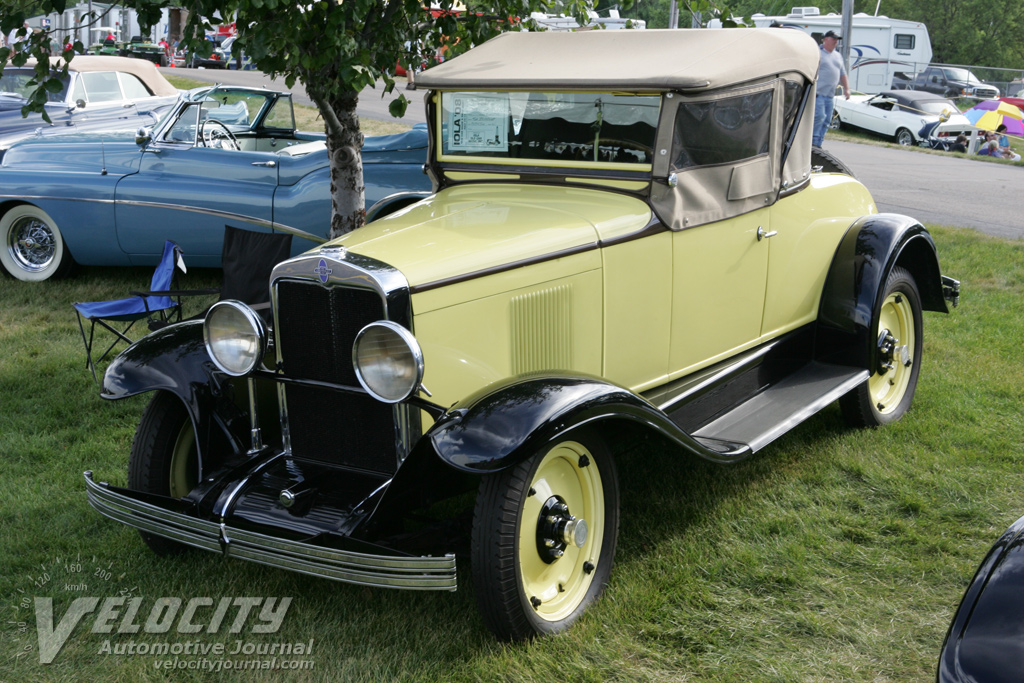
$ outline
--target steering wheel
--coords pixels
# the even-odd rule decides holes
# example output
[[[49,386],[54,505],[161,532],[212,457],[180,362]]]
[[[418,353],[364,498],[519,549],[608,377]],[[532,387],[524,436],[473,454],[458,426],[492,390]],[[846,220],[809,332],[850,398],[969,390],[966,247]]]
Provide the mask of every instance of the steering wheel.
[[[203,122],[200,131],[199,140],[201,145],[207,147],[216,147],[239,152],[241,148],[236,137],[232,133],[223,122],[216,119],[210,118]]]

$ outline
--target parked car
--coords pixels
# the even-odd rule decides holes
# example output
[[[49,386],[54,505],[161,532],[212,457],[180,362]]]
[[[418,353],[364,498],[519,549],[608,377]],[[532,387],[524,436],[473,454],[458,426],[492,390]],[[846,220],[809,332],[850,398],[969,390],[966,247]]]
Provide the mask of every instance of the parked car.
[[[892,90],[869,96],[851,96],[849,100],[836,96],[831,127],[836,128],[847,125],[886,137],[892,138],[901,145],[913,145],[920,141],[920,131],[926,124],[939,122],[932,134],[938,136],[970,135],[973,126],[951,100],[930,93],[904,90]],[[940,122],[940,116],[948,119]]]
[[[1001,536],[986,555],[967,588],[946,635],[941,652],[937,676],[938,683],[1006,683],[1020,680],[1024,659],[1024,516],[1012,524]]]
[[[168,57],[164,48],[160,45],[144,39],[140,36],[134,36],[127,44],[122,47],[121,52],[122,56],[148,60],[159,66],[163,67],[168,66]]]
[[[135,127],[154,124],[160,115],[176,102],[180,93],[162,76],[154,65],[142,60],[117,57],[80,55],[73,58],[68,66],[68,74],[60,91],[48,93],[48,101],[43,105],[52,123],[46,123],[39,113],[22,117],[21,110],[34,86],[29,83],[35,78],[34,61],[22,67],[7,65],[0,76],[0,153],[17,140],[41,132],[62,132],[100,129],[114,127]],[[64,63],[60,58],[50,58],[55,69]]]
[[[984,83],[968,69],[956,67],[929,67],[916,75],[912,85],[912,89],[935,93],[945,97],[969,97],[981,99],[989,99],[999,97],[1001,93],[997,87]]]
[[[679,452],[680,478],[691,455],[720,463],[740,462],[836,400],[852,425],[885,425],[902,417],[910,407],[923,361],[923,310],[946,312],[960,284],[941,275],[935,245],[927,230],[911,217],[879,213],[868,191],[850,175],[816,170],[843,164],[811,146],[818,47],[804,32],[732,29],[507,33],[420,74],[431,140],[427,165],[436,192],[427,198],[394,196],[372,223],[277,265],[268,284],[272,307],[269,319],[239,302],[218,302],[204,319],[166,327],[123,351],[104,373],[102,396],[114,400],[153,391],[129,454],[127,487],[100,483],[100,476],[124,481],[121,473],[85,473],[89,502],[102,513],[141,530],[146,543],[161,554],[196,547],[329,579],[379,587],[448,590],[457,588],[456,553],[467,547],[478,604],[486,624],[501,638],[526,638],[567,628],[596,599],[611,576],[620,514],[614,440],[638,433]]]
[[[187,66],[191,68],[217,68],[222,69],[229,68],[229,61],[221,46],[231,38],[224,34],[207,35],[209,49],[205,51],[198,51],[190,53],[187,58]]]
[[[229,86],[201,88],[185,95],[159,126],[141,133],[127,131],[32,138],[12,146],[0,162],[0,267],[18,279],[38,281],[65,274],[74,262],[85,265],[137,265],[158,263],[166,239],[176,240],[192,266],[219,266],[225,222],[266,231],[275,230],[295,234],[295,254],[325,240],[330,226],[330,170],[323,134],[296,131],[290,93]],[[430,181],[422,171],[427,145],[426,129],[416,129],[402,134],[367,138],[363,151],[364,175],[367,202],[374,202],[397,191],[430,190]]]

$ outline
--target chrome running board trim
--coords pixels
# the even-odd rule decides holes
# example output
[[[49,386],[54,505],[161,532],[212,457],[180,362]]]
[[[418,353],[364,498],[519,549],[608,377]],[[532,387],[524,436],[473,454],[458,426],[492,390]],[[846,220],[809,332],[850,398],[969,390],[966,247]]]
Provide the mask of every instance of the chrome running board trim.
[[[94,481],[91,470],[84,473],[90,504],[104,516],[141,530],[188,545],[271,566],[306,574],[359,585],[417,590],[456,590],[456,563],[454,554],[437,557],[408,557],[365,554],[322,547],[235,528],[167,510],[113,491],[107,483]]]

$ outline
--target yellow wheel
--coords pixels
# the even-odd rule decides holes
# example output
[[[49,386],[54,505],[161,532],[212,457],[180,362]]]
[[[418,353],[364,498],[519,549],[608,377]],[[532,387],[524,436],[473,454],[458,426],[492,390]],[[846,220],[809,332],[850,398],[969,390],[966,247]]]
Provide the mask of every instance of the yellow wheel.
[[[182,402],[172,394],[160,391],[156,393],[144,412],[133,441],[129,461],[129,488],[140,491],[178,498],[185,497],[199,482],[198,454],[194,429]],[[140,531],[143,540],[156,554],[165,555],[179,552],[187,547],[174,541]]]
[[[873,340],[876,345],[876,361],[873,373],[866,383],[842,399],[841,406],[848,421],[857,426],[877,426],[897,420],[910,408],[919,375],[922,350],[922,323],[920,297],[915,281],[908,271],[902,268],[894,268],[889,275],[880,308],[876,316]]]
[[[614,463],[603,442],[590,433],[580,433],[558,442],[509,470],[489,476],[481,482],[474,519],[473,538],[473,564],[474,584],[481,612],[489,627],[501,638],[518,639],[564,630],[597,598],[610,576],[618,528],[618,488]]]

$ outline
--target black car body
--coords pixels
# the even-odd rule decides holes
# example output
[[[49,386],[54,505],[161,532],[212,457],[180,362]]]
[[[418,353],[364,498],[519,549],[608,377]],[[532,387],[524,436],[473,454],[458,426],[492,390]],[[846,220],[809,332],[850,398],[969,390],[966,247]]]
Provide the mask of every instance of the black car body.
[[[1021,681],[1024,676],[1024,516],[1009,527],[992,547],[979,567],[966,591],[943,643],[937,676],[938,683],[1008,683]]]
[[[985,84],[967,69],[954,67],[929,67],[915,77],[913,82],[912,89],[921,90],[938,94],[944,97],[969,97],[981,99],[988,99],[999,97],[1000,93],[999,89],[994,86]]]

